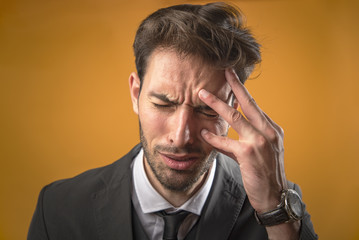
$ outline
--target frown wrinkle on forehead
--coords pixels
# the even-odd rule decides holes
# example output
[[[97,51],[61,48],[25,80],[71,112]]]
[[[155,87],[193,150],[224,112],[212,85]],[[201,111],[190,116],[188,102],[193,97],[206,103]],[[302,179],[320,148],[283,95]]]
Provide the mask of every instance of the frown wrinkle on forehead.
[[[201,101],[198,97],[198,93],[203,87],[223,99],[226,99],[230,90],[228,85],[225,80],[224,74],[224,70],[220,70],[210,65],[205,63],[198,57],[189,55],[181,56],[174,51],[164,50],[157,50],[152,54],[144,80],[144,84],[147,85],[148,92],[153,92],[164,95],[170,100],[179,104],[200,105]]]

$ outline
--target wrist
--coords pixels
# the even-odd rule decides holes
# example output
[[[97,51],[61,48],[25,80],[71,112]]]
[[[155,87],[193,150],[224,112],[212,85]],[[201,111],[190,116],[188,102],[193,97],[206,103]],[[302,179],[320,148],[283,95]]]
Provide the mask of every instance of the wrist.
[[[281,194],[278,194],[280,195],[276,198],[274,198],[266,202],[261,204],[261,206],[256,207],[255,210],[258,214],[260,214],[268,212],[279,207],[281,203]]]
[[[268,235],[268,239],[275,240],[298,240],[300,237],[300,231],[301,221],[296,221],[292,222],[284,223],[272,226],[266,226],[266,230]]]
[[[301,220],[304,214],[304,205],[299,194],[295,191],[291,189],[287,189],[282,191],[281,199],[280,204],[268,211],[261,212],[255,211],[255,217],[258,223],[262,225],[269,226],[278,225],[284,223],[296,221]]]
[[[277,208],[280,206],[282,198],[282,191],[277,191],[276,193],[272,194],[272,196],[267,198],[266,202],[262,200],[260,206],[258,203],[258,206],[254,207],[255,211],[259,214],[265,213]]]

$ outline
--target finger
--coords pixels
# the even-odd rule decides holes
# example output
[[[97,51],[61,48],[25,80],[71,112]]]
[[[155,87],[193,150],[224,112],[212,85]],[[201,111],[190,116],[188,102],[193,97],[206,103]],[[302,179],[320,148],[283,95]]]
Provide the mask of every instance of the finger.
[[[211,145],[215,148],[220,152],[228,156],[233,159],[237,159],[233,153],[236,149],[234,148],[238,148],[238,141],[236,141],[227,137],[215,135],[215,134],[210,132],[206,129],[201,130],[201,134],[205,141]]]
[[[273,127],[276,131],[279,136],[280,139],[281,137],[281,141],[279,144],[279,148],[281,149],[276,149],[280,152],[279,163],[278,165],[277,163],[277,171],[281,173],[280,176],[281,179],[280,180],[284,190],[288,188],[287,183],[284,167],[284,153],[283,142],[284,132],[282,128],[278,125],[264,112],[263,111],[264,116],[268,119],[267,120]],[[275,140],[277,139],[273,139],[271,140]]]
[[[233,69],[226,69],[225,74],[227,81],[231,87],[245,116],[254,127],[261,131],[267,127],[267,121],[263,114],[261,113],[263,112],[256,103],[248,91],[245,87],[240,81],[240,80],[237,75],[234,71]]]
[[[283,139],[284,135],[284,130],[277,124],[264,112],[263,113],[263,114],[266,118],[267,120],[273,127]]]
[[[254,130],[253,128],[243,116],[240,112],[235,109],[227,104],[217,97],[204,89],[199,90],[199,98],[206,104],[219,114],[228,124],[232,126],[232,127],[240,136],[244,136],[250,132]]]

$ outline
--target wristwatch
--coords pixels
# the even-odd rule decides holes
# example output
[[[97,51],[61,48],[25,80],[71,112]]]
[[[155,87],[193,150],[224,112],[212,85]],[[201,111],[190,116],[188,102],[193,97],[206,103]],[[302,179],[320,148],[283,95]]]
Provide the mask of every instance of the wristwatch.
[[[263,213],[257,213],[255,210],[255,217],[258,223],[262,225],[269,226],[277,225],[283,223],[301,220],[304,214],[304,205],[299,194],[295,190],[291,189],[287,189],[282,191],[281,200],[280,204],[278,205],[276,209]]]

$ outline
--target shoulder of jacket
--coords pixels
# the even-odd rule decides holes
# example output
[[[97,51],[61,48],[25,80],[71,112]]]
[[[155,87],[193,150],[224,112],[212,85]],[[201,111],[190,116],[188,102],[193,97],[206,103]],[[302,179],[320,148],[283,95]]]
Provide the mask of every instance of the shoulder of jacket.
[[[114,162],[108,165],[101,167],[93,169],[88,170],[75,176],[71,178],[63,179],[53,182],[44,187],[43,191],[45,195],[50,196],[55,196],[60,197],[65,195],[69,196],[70,195],[75,196],[86,195],[100,190],[104,188],[109,187],[113,184],[122,180],[122,178],[130,176],[131,172],[130,170],[133,157],[139,153],[140,145],[136,145],[130,152],[121,158]]]

